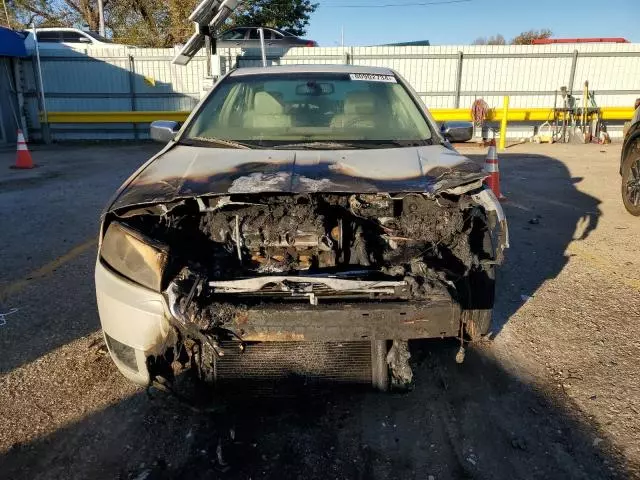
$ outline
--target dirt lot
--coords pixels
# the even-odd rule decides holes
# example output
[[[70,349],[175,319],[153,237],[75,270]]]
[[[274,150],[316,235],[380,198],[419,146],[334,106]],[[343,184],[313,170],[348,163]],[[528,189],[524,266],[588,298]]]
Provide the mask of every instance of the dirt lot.
[[[519,145],[500,155],[512,247],[500,275],[492,339],[471,349],[463,365],[455,364],[456,342],[414,342],[412,349],[416,386],[408,395],[347,392],[266,401],[247,398],[206,413],[190,411],[166,396],[149,396],[122,378],[105,354],[99,335],[92,276],[98,214],[110,195],[128,174],[158,147],[151,145],[103,145],[48,148],[33,153],[40,168],[26,172],[9,171],[15,153],[0,153],[0,315],[0,403],[0,478],[124,479],[197,478],[338,478],[385,479],[640,478],[640,341],[637,336],[640,314],[640,220],[625,213],[619,197],[619,146]],[[474,148],[463,151],[481,161],[485,151]]]

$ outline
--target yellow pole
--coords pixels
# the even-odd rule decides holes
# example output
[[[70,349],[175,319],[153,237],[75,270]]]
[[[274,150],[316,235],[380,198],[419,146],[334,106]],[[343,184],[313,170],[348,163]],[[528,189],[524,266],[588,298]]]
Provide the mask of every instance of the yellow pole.
[[[506,146],[506,141],[507,121],[509,106],[509,96],[503,96],[503,111],[500,128],[499,150],[501,151],[505,150]]]

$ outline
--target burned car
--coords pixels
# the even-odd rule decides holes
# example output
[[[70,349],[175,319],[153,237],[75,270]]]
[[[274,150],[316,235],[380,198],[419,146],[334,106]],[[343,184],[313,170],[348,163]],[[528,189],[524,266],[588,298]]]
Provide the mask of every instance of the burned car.
[[[151,137],[169,144],[128,179],[103,213],[95,278],[100,319],[111,357],[123,374],[139,384],[170,383],[185,371],[219,388],[236,383],[291,377],[312,381],[367,383],[383,390],[412,382],[407,343],[410,339],[456,337],[462,342],[481,338],[489,329],[495,289],[495,271],[508,244],[507,223],[497,199],[482,183],[486,175],[481,166],[459,154],[442,135],[418,96],[396,72],[380,68],[309,65],[236,69],[222,78],[181,127],[173,122],[154,122]]]

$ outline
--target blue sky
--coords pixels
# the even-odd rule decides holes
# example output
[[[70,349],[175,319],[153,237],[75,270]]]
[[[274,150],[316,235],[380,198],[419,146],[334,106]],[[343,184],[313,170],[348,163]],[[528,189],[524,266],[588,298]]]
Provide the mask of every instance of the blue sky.
[[[432,45],[451,44],[468,44],[478,37],[500,33],[508,40],[525,30],[547,28],[551,29],[555,37],[625,37],[630,41],[640,43],[640,0],[473,0],[463,3],[385,8],[371,8],[372,5],[428,2],[437,0],[317,0],[320,5],[312,17],[306,37],[318,41],[322,47],[340,45],[341,26],[345,26],[345,45],[368,45],[428,39]],[[338,8],[337,5],[362,5],[364,8]]]

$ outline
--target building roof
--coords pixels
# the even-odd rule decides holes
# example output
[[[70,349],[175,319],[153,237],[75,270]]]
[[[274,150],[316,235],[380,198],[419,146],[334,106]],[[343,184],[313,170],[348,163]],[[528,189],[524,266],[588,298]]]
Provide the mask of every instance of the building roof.
[[[552,39],[554,38],[534,39],[532,44],[536,45],[543,44],[553,44],[576,43],[630,43],[627,39],[620,37],[597,37],[593,38],[564,38]]]
[[[0,57],[4,56],[7,57],[26,57],[27,54],[24,42],[24,37],[19,33],[5,27],[0,27]]]
[[[384,46],[430,46],[430,44],[429,40],[419,40],[417,41],[412,41],[404,42],[392,43],[381,45]]]

